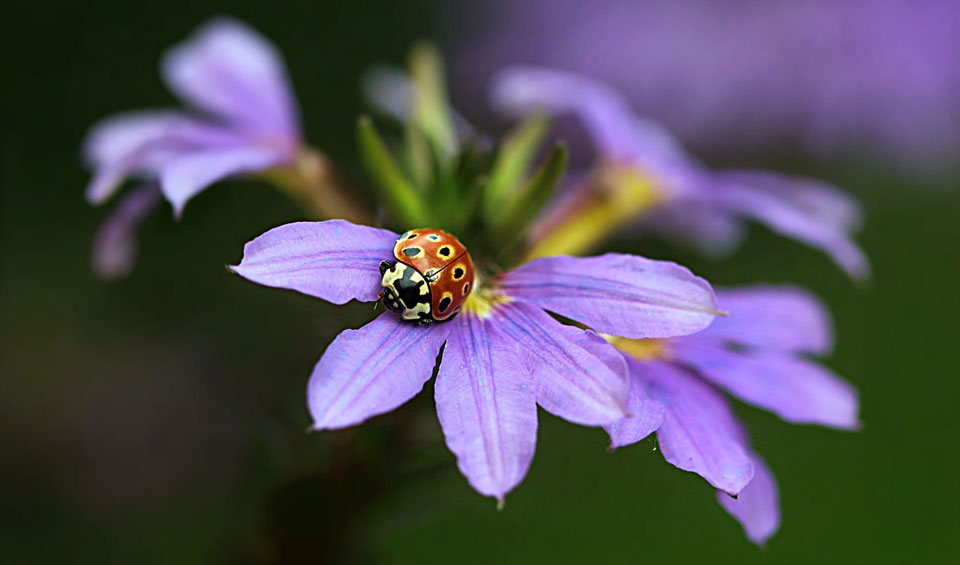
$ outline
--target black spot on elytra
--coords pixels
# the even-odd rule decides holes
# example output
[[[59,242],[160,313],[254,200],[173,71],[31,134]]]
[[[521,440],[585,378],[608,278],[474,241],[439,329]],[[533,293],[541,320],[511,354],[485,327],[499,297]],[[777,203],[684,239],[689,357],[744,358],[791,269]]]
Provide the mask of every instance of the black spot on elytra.
[[[409,257],[413,257],[417,255],[422,251],[419,247],[410,247],[403,250],[404,254]]]
[[[463,294],[466,295],[469,293],[470,288],[470,284],[468,283],[466,283],[463,287]]]
[[[450,256],[452,251],[450,247],[444,246],[439,249],[439,254],[445,257],[449,257]]]
[[[428,236],[428,240],[429,239],[433,241],[439,241],[440,239],[440,237],[439,236],[435,234],[432,234]]]
[[[461,279],[464,275],[465,273],[464,269],[458,266],[454,269],[453,276],[454,279],[457,280]]]
[[[438,305],[440,313],[441,312],[445,312],[449,307],[451,302],[451,298],[449,297],[446,297],[442,298]]]
[[[411,240],[416,238],[418,234],[414,233],[411,233],[408,237],[407,235],[407,240]]]

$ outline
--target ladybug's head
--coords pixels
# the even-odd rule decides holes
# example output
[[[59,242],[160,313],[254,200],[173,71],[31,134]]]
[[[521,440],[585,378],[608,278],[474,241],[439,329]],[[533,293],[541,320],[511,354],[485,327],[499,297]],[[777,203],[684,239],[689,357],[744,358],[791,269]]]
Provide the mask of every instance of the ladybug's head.
[[[378,297],[382,303],[388,310],[402,314],[403,307],[400,302],[397,294],[393,286],[392,281],[388,280],[387,272],[392,272],[397,262],[381,261],[379,268],[382,278],[382,282],[383,289]]]
[[[430,321],[430,290],[426,280],[418,271],[408,265],[398,262],[383,261],[380,265],[382,291],[380,295],[380,300],[387,309],[397,313],[405,320],[416,321]]]

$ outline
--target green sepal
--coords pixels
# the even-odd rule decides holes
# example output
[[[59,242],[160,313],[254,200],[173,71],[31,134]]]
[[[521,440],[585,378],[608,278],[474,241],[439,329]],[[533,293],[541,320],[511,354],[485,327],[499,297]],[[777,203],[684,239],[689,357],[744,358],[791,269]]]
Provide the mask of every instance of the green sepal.
[[[485,189],[483,211],[486,218],[493,219],[502,216],[503,206],[510,196],[512,190],[517,190],[532,162],[548,128],[549,120],[543,115],[532,115],[511,132],[501,144],[491,168],[489,183]]]
[[[552,196],[566,168],[568,156],[568,152],[564,144],[558,143],[553,148],[543,163],[524,186],[518,191],[509,197],[499,213],[488,218],[488,225],[496,231],[504,234],[505,238],[512,237],[506,234],[521,235],[534,217]]]
[[[431,171],[432,183],[427,189],[425,199],[433,212],[434,222],[430,227],[456,231],[458,227],[453,220],[461,206],[462,190],[455,168],[455,163],[449,163],[436,153],[434,145],[430,145],[432,150],[430,163],[432,167]]]
[[[397,221],[406,226],[423,226],[429,224],[429,213],[417,188],[404,174],[382,140],[369,117],[363,116],[358,120],[357,135],[360,151],[365,167],[374,180],[374,185],[390,213]]]
[[[450,108],[447,95],[445,78],[441,55],[433,44],[422,42],[415,45],[411,53],[409,66],[411,78],[413,82],[411,115],[413,123],[421,129],[438,154],[445,160],[452,158],[458,151],[457,140],[452,123]]]
[[[433,175],[434,168],[433,155],[430,145],[423,131],[413,123],[407,122],[404,129],[405,136],[404,140],[407,168],[412,176],[416,187],[421,193],[425,192],[425,188],[431,186],[434,180]]]

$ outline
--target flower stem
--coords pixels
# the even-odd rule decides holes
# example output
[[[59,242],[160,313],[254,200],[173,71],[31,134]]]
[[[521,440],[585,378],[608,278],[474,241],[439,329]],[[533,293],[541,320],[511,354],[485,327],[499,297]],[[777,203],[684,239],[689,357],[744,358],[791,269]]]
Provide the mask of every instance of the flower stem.
[[[347,186],[338,178],[330,161],[321,151],[308,147],[304,147],[293,162],[283,166],[273,168],[264,175],[267,179],[316,219],[342,218],[352,222],[370,225],[373,221],[373,214],[354,193],[351,188]]]

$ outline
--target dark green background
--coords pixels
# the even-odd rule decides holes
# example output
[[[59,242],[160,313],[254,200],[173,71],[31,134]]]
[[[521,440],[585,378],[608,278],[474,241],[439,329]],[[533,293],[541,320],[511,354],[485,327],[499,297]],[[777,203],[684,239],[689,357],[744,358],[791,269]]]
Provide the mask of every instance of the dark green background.
[[[746,246],[728,261],[716,263],[659,242],[617,242],[613,247],[680,261],[718,285],[795,281],[824,297],[835,315],[839,346],[828,364],[860,388],[865,427],[859,434],[793,426],[746,406],[736,406],[782,485],[783,528],[762,551],[746,541],[738,525],[721,511],[705,481],[666,465],[651,439],[610,455],[603,432],[574,426],[542,413],[537,455],[528,476],[501,511],[469,488],[441,441],[429,393],[392,415],[346,432],[306,435],[305,382],[324,345],[346,326],[356,327],[371,316],[369,304],[337,307],[294,294],[256,287],[228,274],[223,265],[238,260],[243,242],[272,226],[302,217],[290,203],[257,181],[224,182],[195,199],[178,224],[164,211],[144,224],[141,263],[131,278],[111,285],[94,279],[88,267],[90,241],[106,210],[87,207],[81,193],[88,178],[77,157],[83,134],[92,122],[116,111],[176,104],[158,79],[157,62],[163,50],[221,9],[200,2],[5,4],[5,61],[2,79],[2,267],[0,437],[0,562],[183,563],[291,561],[321,562],[336,554],[351,562],[734,562],[953,562],[960,551],[957,398],[960,201],[955,180],[908,180],[875,164],[816,166],[795,155],[768,162],[732,162],[817,175],[847,187],[864,202],[870,219],[861,240],[873,261],[876,276],[864,285],[852,284],[824,256],[754,227]],[[333,156],[348,179],[362,185],[351,130],[362,108],[357,86],[360,71],[375,61],[401,62],[412,40],[428,36],[451,48],[471,31],[446,27],[448,5],[441,3],[236,3],[228,10],[261,30],[284,51],[302,107],[307,138]],[[397,442],[394,429],[405,421],[409,436]],[[459,84],[460,92],[484,88],[483,84]]]

